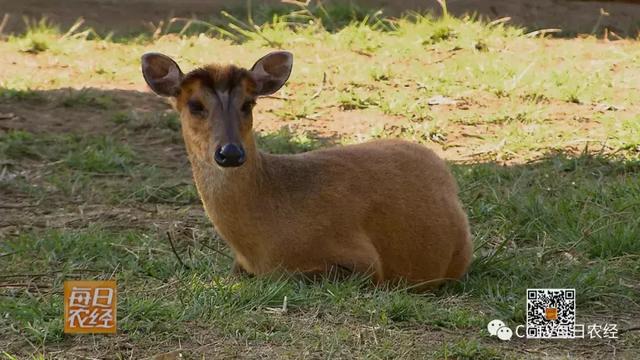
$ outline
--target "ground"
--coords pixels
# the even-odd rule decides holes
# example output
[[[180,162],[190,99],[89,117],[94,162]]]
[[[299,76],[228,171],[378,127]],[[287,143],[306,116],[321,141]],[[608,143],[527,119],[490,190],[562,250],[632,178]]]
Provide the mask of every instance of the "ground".
[[[141,358],[167,353],[166,357],[267,358],[474,358],[637,358],[640,340],[637,329],[640,316],[640,108],[640,50],[635,39],[609,41],[600,37],[550,38],[497,22],[489,23],[467,18],[416,16],[398,20],[373,17],[348,24],[343,14],[312,11],[279,17],[257,27],[231,16],[219,25],[198,24],[201,35],[189,28],[182,34],[164,30],[113,39],[101,37],[85,27],[57,29],[46,23],[32,23],[29,32],[0,40],[0,269],[0,354],[6,358]],[[429,294],[415,294],[403,288],[371,288],[362,278],[311,283],[285,278],[236,278],[229,276],[230,252],[208,222],[195,192],[180,133],[180,121],[166,102],[148,91],[140,73],[139,56],[148,50],[171,54],[185,71],[209,62],[233,62],[245,67],[275,47],[294,52],[294,72],[284,90],[259,102],[254,116],[260,146],[268,152],[289,153],[391,137],[421,143],[437,151],[451,163],[474,232],[474,263],[466,277]],[[532,287],[576,287],[578,323],[618,323],[619,339],[548,341],[516,339],[504,343],[486,332],[486,324],[497,317],[512,326],[525,323],[525,289]],[[112,336],[70,336],[62,333],[62,280],[117,278],[120,294],[118,335]]]

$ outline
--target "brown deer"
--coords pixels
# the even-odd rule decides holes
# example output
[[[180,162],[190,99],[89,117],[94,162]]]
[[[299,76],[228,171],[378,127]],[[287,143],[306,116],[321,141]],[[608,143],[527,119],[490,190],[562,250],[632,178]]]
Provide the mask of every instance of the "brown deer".
[[[181,117],[182,131],[198,191],[206,211],[216,230],[232,249],[235,260],[233,271],[259,275],[282,271],[316,276],[336,271],[371,275],[375,283],[404,281],[414,285],[430,287],[447,279],[458,279],[467,271],[472,255],[471,237],[467,219],[457,195],[457,185],[445,162],[430,150],[420,145],[398,140],[385,140],[313,151],[295,155],[273,155],[258,151],[252,129],[253,120],[252,111],[258,97],[272,94],[282,87],[291,73],[293,58],[291,52],[271,52],[257,61],[250,70],[232,66],[209,65],[184,74],[172,58],[156,53],[148,53],[142,56],[142,72],[147,83],[156,94],[172,98],[172,104]]]

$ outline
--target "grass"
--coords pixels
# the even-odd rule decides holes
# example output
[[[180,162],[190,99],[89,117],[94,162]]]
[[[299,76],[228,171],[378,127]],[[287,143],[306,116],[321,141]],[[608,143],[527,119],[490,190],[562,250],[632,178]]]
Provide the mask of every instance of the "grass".
[[[259,134],[257,136],[257,144],[259,148],[267,152],[277,154],[291,154],[304,152],[316,149],[323,146],[322,142],[309,136],[309,134],[303,133],[298,134],[294,132],[287,126],[284,126],[277,131],[269,133]]]
[[[0,134],[0,195],[9,199],[0,216],[0,333],[8,335],[0,341],[4,358],[48,358],[64,350],[96,357],[143,357],[178,349],[188,357],[233,357],[245,353],[254,357],[419,358],[478,359],[539,357],[541,343],[522,340],[504,344],[486,334],[487,321],[499,318],[511,325],[523,324],[526,287],[576,287],[579,323],[618,323],[620,328],[631,327],[639,315],[640,237],[640,125],[637,108],[639,78],[634,66],[640,58],[636,42],[602,42],[595,38],[553,39],[526,36],[522,29],[470,17],[460,18],[412,14],[400,19],[386,19],[375,13],[341,6],[255,12],[251,22],[232,11],[223,21],[198,24],[211,36],[194,36],[176,29],[132,39],[115,39],[76,29],[65,34],[45,22],[33,24],[27,33],[0,42],[0,50],[16,61],[0,80],[0,115],[9,110],[19,115],[23,129]],[[223,62],[255,58],[276,46],[294,51],[297,61],[290,82],[275,98],[259,103],[254,122],[275,125],[257,133],[258,146],[271,153],[297,153],[376,138],[401,138],[434,147],[450,159],[474,233],[475,257],[469,275],[430,294],[414,294],[404,288],[371,288],[363,278],[311,283],[294,278],[232,278],[229,252],[206,219],[193,186],[181,142],[179,118],[151,96],[106,90],[141,85],[138,56],[145,51],[161,51],[177,57],[184,71],[212,60]],[[92,350],[83,349],[82,338],[63,335],[61,287],[65,279],[105,279],[113,276],[119,281],[119,334],[115,337],[92,337]],[[603,342],[544,342],[550,353],[605,357],[611,349]],[[638,334],[630,331],[615,343],[618,354],[637,356]],[[38,126],[53,119],[71,123],[60,130]],[[101,121],[95,128],[84,126],[86,121]],[[448,104],[434,103],[431,99],[451,100]],[[166,238],[171,233],[175,250]]]
[[[305,348],[329,331],[325,323],[312,331],[299,329],[299,323],[312,313],[339,323],[334,346],[352,355],[366,354],[347,345],[355,336],[349,322],[386,330],[378,335],[376,354],[398,355],[397,350],[383,348],[382,343],[398,341],[390,330],[409,333],[416,327],[438,332],[443,329],[479,334],[489,320],[497,317],[516,324],[524,322],[524,292],[526,288],[547,285],[580,289],[578,301],[581,316],[591,317],[621,306],[636,312],[634,282],[640,269],[639,247],[634,240],[639,224],[634,208],[640,198],[640,188],[634,179],[640,171],[639,163],[591,156],[569,157],[559,155],[528,165],[504,167],[488,164],[454,166],[475,233],[476,257],[470,274],[460,283],[447,286],[432,295],[420,296],[401,289],[370,289],[364,279],[354,278],[340,284],[327,280],[316,285],[285,278],[277,279],[260,278],[237,280],[227,278],[231,262],[211,249],[220,245],[207,234],[209,227],[204,220],[181,232],[194,239],[181,238],[178,252],[188,268],[183,267],[173,253],[163,233],[150,227],[114,231],[106,218],[96,225],[83,228],[27,231],[2,243],[0,253],[13,254],[0,259],[7,274],[29,274],[35,269],[47,275],[33,281],[55,289],[66,278],[104,278],[116,269],[123,300],[119,311],[125,315],[119,327],[132,341],[147,342],[149,334],[172,340],[171,333],[184,334],[188,327],[213,328],[224,338]],[[69,344],[61,332],[61,298],[55,293],[35,296],[42,299],[34,302],[28,290],[6,298],[0,311],[6,316],[5,325],[12,324],[32,344]],[[434,348],[433,356],[457,358],[495,358],[500,350],[480,337],[472,340],[459,340]],[[128,200],[144,203],[190,204],[198,200],[191,189],[187,198],[175,187],[149,186]],[[38,152],[37,136],[11,133],[12,151],[3,150],[14,159],[31,158]],[[286,295],[288,316],[277,315]],[[172,283],[170,293],[148,289],[164,289]],[[22,148],[14,145],[21,138]],[[295,335],[303,330],[303,339]],[[114,186],[103,191],[115,192]]]
[[[24,37],[17,40],[20,43],[21,47],[20,51],[32,54],[38,54],[46,51],[50,49],[50,43],[53,37],[59,34],[59,28],[52,24],[45,18],[38,21],[32,20],[25,18],[26,30]]]
[[[476,205],[468,205],[470,217],[476,231],[476,242],[494,243],[497,248],[486,253],[486,257],[477,259],[468,279],[468,289],[481,289],[481,297],[491,304],[497,304],[495,310],[515,321],[523,321],[523,298],[510,295],[522,293],[526,287],[544,286],[551,283],[583,290],[578,306],[608,309],[615,304],[622,304],[638,295],[636,290],[618,279],[633,278],[638,268],[637,245],[627,241],[628,233],[636,231],[638,225],[633,208],[637,206],[638,188],[632,178],[638,171],[638,163],[617,162],[589,156],[570,158],[560,155],[544,161],[540,164],[504,169],[490,165],[456,168],[463,187],[470,184],[477,186],[470,194],[464,192],[467,205],[474,199]],[[521,262],[524,255],[532,257],[525,263]],[[624,194],[621,199],[612,194]]]
[[[35,136],[31,133],[20,131],[16,131],[0,135],[0,159],[16,159],[27,158],[33,160],[60,162],[72,169],[87,172],[106,173],[126,171],[133,162],[134,155],[130,148],[107,137],[84,138],[77,135]]]
[[[116,105],[113,99],[106,95],[97,95],[88,90],[84,89],[80,91],[73,91],[62,100],[61,105],[68,108],[77,107],[90,107],[104,110],[116,107]]]

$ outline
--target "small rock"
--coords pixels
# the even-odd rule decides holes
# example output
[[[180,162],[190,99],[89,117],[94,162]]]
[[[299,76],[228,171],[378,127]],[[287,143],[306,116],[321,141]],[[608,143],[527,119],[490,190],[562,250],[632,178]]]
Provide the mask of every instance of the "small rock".
[[[599,112],[614,111],[623,110],[623,108],[615,105],[604,103],[599,103],[601,104],[597,104],[594,109],[595,110]]]
[[[441,95],[437,95],[428,99],[428,105],[432,106],[437,105],[454,105],[458,103],[459,102],[455,100]]]
[[[18,117],[13,113],[0,113],[0,120],[8,120]]]

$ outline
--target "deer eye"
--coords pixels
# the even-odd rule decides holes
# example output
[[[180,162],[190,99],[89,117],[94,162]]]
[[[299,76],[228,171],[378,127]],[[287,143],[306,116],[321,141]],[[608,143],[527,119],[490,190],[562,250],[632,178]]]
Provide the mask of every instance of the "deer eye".
[[[200,101],[196,100],[191,100],[187,102],[187,105],[191,114],[197,116],[203,116],[206,111],[203,105]]]
[[[250,113],[252,109],[255,104],[255,101],[252,100],[244,102],[241,108],[242,112],[246,114]]]

